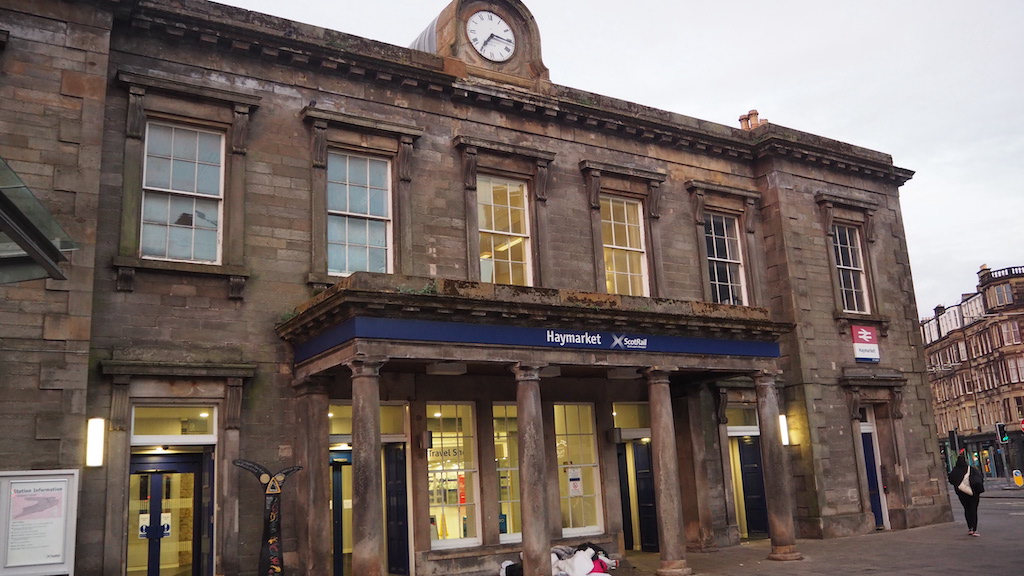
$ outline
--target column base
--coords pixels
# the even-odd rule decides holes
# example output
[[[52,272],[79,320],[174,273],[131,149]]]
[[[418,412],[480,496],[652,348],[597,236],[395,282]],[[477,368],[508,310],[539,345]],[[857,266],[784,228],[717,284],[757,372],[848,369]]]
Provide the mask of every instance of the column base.
[[[772,546],[772,550],[768,557],[769,560],[780,561],[791,561],[802,560],[803,558],[802,554],[796,550],[796,545],[786,545],[784,546]]]
[[[687,565],[686,560],[663,561],[661,563],[661,567],[655,571],[656,576],[689,576],[693,574],[693,571]]]

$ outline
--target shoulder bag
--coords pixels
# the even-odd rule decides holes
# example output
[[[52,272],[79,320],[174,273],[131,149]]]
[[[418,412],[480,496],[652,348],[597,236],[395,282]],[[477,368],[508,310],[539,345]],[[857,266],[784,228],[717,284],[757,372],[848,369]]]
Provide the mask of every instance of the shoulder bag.
[[[958,490],[970,496],[973,496],[973,491],[970,484],[970,468],[968,468],[963,477],[963,478],[957,487]]]

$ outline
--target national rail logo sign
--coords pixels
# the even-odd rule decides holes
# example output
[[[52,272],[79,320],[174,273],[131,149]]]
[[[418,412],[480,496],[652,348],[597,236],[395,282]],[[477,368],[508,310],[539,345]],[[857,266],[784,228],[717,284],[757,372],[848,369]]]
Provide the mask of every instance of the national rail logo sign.
[[[879,363],[880,359],[877,328],[869,326],[863,326],[853,325],[851,328],[853,343],[855,360],[859,362]]]

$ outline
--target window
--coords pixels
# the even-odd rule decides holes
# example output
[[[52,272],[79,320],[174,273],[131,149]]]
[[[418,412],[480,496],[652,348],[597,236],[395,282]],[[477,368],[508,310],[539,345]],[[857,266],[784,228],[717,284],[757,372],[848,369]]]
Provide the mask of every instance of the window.
[[[480,270],[481,282],[527,286],[531,285],[529,254],[530,255],[527,198],[527,188],[524,182],[480,175],[477,181]]]
[[[1001,324],[1003,345],[1021,344],[1021,333],[1018,321],[1009,321]]]
[[[642,206],[639,201],[607,196],[602,196],[600,202],[602,236],[607,293],[646,296],[646,260],[644,248],[643,229],[641,224]]]
[[[495,454],[498,482],[499,515],[498,519],[500,539],[504,541],[515,541],[521,539],[521,515],[518,458],[517,408],[513,405],[495,405],[493,415]]]
[[[475,455],[474,420],[471,406],[460,404],[427,404],[427,429],[432,435],[432,447],[427,452],[429,503],[431,534],[434,548],[446,548],[480,543],[478,530],[477,485],[477,472]]]
[[[216,444],[216,408],[211,405],[174,405],[172,406],[134,406],[132,416],[131,445],[177,445]]]
[[[735,217],[720,214],[708,213],[705,218],[705,236],[707,251],[709,280],[713,302],[727,304],[742,305],[746,303],[737,221]]]
[[[600,477],[598,467],[592,407],[588,405],[555,405],[555,428],[556,450],[559,472],[558,476],[563,534],[567,536],[579,534],[596,533],[600,531]]]
[[[861,250],[860,234],[857,228],[849,226],[834,224],[832,228],[834,253],[838,274],[843,310],[847,312],[866,313],[870,312],[867,298],[865,270]]]
[[[328,155],[327,178],[327,241],[328,273],[332,275],[347,275],[357,271],[388,272],[390,264],[389,256],[391,229],[390,163],[386,160],[342,153],[332,153]]]
[[[146,258],[194,262],[218,263],[220,259],[223,178],[224,138],[222,134],[195,129],[153,122],[149,122],[146,129],[140,256]]]
[[[989,295],[989,306],[996,307],[1007,305],[1013,302],[1012,288],[1010,284],[1007,283],[998,285],[991,288],[988,293]]]

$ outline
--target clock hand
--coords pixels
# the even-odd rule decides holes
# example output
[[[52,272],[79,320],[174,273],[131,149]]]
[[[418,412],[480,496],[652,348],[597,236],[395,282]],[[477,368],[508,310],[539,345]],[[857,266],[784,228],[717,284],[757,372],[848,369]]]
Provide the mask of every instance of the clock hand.
[[[513,44],[512,40],[508,39],[492,34],[491,36],[495,39],[504,42],[508,44]]]

